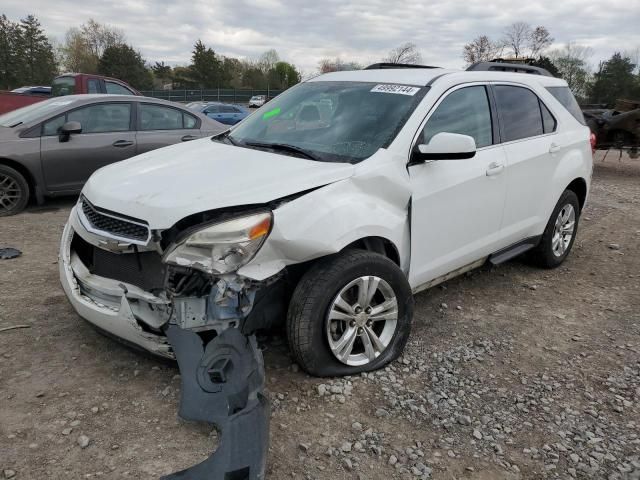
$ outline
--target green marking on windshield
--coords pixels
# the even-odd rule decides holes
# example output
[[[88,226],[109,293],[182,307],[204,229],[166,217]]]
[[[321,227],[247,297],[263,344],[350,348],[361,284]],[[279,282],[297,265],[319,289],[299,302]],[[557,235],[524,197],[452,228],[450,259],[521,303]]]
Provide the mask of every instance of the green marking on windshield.
[[[280,108],[276,108],[263,114],[262,118],[264,119],[262,120],[266,120],[270,118],[278,115],[281,113],[281,109]]]

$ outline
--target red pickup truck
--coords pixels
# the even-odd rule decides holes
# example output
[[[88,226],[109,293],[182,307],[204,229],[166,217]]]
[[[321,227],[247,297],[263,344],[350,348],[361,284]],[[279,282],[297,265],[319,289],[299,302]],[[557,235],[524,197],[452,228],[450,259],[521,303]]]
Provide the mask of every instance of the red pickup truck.
[[[51,96],[59,96],[75,94],[92,93],[133,95],[140,95],[140,93],[125,82],[113,78],[97,75],[78,73],[68,73],[57,77],[53,80],[52,85]],[[46,95],[36,94],[25,94],[10,92],[0,92],[0,114],[4,113],[44,100],[51,97]]]

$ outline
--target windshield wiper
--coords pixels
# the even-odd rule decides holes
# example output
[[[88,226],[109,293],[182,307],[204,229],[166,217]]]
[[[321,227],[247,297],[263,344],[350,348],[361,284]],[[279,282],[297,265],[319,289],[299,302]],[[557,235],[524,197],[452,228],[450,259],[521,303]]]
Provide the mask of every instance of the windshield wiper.
[[[9,126],[9,128],[14,128],[24,123],[21,121],[19,122],[18,122]]]
[[[299,154],[306,158],[317,161],[323,161],[319,157],[302,148],[292,145],[288,144],[278,143],[246,142],[245,145],[253,147],[271,149],[276,150],[287,151]]]

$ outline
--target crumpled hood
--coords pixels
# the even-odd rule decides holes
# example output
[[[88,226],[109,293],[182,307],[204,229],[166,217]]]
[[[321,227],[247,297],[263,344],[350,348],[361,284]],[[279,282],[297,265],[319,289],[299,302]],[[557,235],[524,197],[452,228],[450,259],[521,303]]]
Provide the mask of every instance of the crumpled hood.
[[[355,167],[350,164],[320,162],[223,144],[205,138],[199,140],[155,150],[103,168],[94,173],[84,187],[83,193],[95,206],[147,221],[152,229],[162,229],[169,228],[182,218],[195,213],[226,207],[265,203],[279,198],[350,177]]]

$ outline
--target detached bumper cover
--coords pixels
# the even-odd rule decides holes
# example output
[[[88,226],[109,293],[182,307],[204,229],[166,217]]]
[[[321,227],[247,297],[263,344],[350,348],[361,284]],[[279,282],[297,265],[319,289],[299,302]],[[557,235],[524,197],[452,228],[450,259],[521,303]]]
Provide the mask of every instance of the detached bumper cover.
[[[186,420],[202,421],[214,424],[222,436],[217,450],[206,460],[188,469],[163,477],[162,480],[202,480],[212,479],[264,480],[269,439],[270,405],[263,393],[264,383],[264,366],[262,354],[258,348],[255,336],[245,336],[236,328],[227,329],[204,347],[201,338],[192,332],[170,324],[167,334],[174,348],[181,373],[182,385],[179,415]]]

